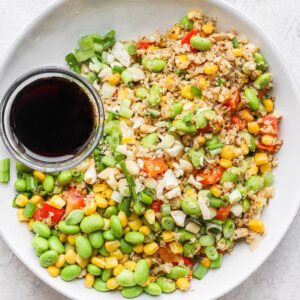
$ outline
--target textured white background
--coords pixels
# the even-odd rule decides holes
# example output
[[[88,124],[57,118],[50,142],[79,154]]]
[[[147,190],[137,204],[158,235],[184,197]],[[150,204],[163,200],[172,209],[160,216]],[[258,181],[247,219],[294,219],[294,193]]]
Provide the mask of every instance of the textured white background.
[[[300,239],[300,213],[299,213],[286,236],[280,245],[266,262],[247,280],[233,291],[221,298],[221,300],[259,300],[263,299],[272,300],[289,300],[300,299],[300,261],[299,257]],[[299,85],[300,63],[299,57],[300,51],[300,0],[224,0],[247,14],[265,29],[277,44],[281,50]],[[29,300],[67,300],[67,298],[54,291],[35,276],[20,262],[6,245],[0,237],[0,300],[14,300],[18,299]],[[52,1],[46,0],[0,0],[0,62],[17,33],[23,28]],[[286,199],[287,203],[293,199]]]

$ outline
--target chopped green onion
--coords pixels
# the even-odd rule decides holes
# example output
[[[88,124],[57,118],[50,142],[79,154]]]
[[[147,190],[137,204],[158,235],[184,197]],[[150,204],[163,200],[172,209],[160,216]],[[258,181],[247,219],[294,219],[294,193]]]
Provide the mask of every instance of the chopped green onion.
[[[109,31],[104,37],[104,41],[106,39],[113,39],[115,35],[116,31],[114,30]]]
[[[218,86],[222,86],[225,82],[225,80],[221,78],[220,78],[218,82]]]
[[[138,99],[143,99],[147,98],[149,94],[149,90],[144,87],[140,87],[136,89],[135,92],[136,97],[140,98]]]
[[[79,74],[81,73],[81,71],[76,59],[73,53],[69,53],[65,58],[65,59],[69,66],[71,70],[72,70]]]
[[[233,38],[232,41],[233,47],[235,48],[239,47],[239,43],[237,42],[236,38]]]
[[[157,119],[158,118],[158,114],[155,113],[151,111],[149,113],[147,110],[147,113],[146,111],[144,115],[147,116],[149,116],[154,119]]]
[[[38,182],[37,178],[30,176],[32,177],[26,177],[26,190],[30,192],[32,192],[36,190],[38,186]]]
[[[24,209],[23,214],[25,217],[32,218],[33,215],[36,208],[36,205],[30,202],[27,202],[27,203]]]
[[[132,55],[136,54],[137,50],[137,47],[133,44],[125,44],[125,48],[127,52],[131,55]]]
[[[104,50],[106,50],[112,46],[113,44],[114,46],[115,40],[114,39],[110,39],[112,40],[105,41],[103,45]]]
[[[16,204],[16,200],[19,195],[15,195],[15,196],[12,203],[12,207],[16,208],[20,208],[22,207]]]
[[[107,166],[110,167],[114,168],[117,162],[116,161],[114,158],[115,157],[112,157],[104,156],[101,160],[102,163]]]
[[[104,48],[103,44],[99,43],[94,43],[93,46],[93,50],[96,52],[101,53],[104,49]]]
[[[217,259],[213,261],[211,261],[210,269],[211,267],[211,269],[214,268],[218,268],[220,267],[222,263],[222,259],[223,255],[221,254],[219,254]]]
[[[81,37],[79,40],[80,45],[82,50],[87,50],[93,48],[93,39],[92,35],[88,35]]]
[[[121,114],[119,115],[128,119],[130,119],[132,117],[133,113],[133,111],[128,108],[124,107],[121,108],[121,106],[119,112]]]
[[[120,163],[119,163],[121,167],[127,181],[132,197],[133,198],[135,202],[139,200],[138,199],[135,188],[135,183],[133,178],[128,171],[126,167],[126,165],[125,161],[120,161]]]
[[[82,62],[87,60],[95,55],[95,54],[93,49],[81,50],[76,49],[74,52],[74,56],[77,61],[78,62]]]
[[[80,173],[77,177],[73,178],[76,182],[81,183],[83,181],[84,177],[84,174],[81,170]]]
[[[98,34],[92,34],[93,40],[95,44],[95,42],[99,43],[103,42],[104,38],[104,37]]]
[[[156,132],[152,132],[154,133],[151,133],[147,135],[141,140],[141,144],[143,148],[149,148],[157,143],[158,139],[158,136]]]
[[[73,177],[75,177],[79,176],[80,172],[80,171],[76,169],[72,169],[71,172]]]
[[[93,72],[89,72],[89,73],[85,75],[86,79],[90,82],[93,83],[97,78],[97,74]]]
[[[202,94],[202,90],[201,89],[197,87],[192,85],[191,88],[191,90],[190,90],[193,95],[194,96],[198,98],[201,98]]]
[[[201,264],[199,264],[195,269],[192,274],[193,277],[199,280],[202,280],[208,271],[208,268],[207,268]]]
[[[122,74],[124,70],[125,72],[126,68],[115,65],[112,69],[113,74],[117,73]]]
[[[3,183],[8,183],[10,180],[10,159],[9,158],[1,160],[0,165],[0,182]]]
[[[132,74],[128,71],[126,70],[122,72],[121,77],[121,78],[124,83],[124,84],[128,85],[131,81],[132,83],[133,78]]]
[[[143,192],[139,193],[138,197],[139,201],[140,201],[146,204],[151,205],[152,201],[153,201],[152,197],[147,194]]]

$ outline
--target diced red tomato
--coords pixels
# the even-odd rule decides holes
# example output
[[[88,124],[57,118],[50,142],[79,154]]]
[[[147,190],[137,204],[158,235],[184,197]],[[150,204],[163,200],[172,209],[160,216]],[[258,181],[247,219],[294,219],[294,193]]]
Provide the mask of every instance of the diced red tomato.
[[[75,188],[71,188],[68,193],[67,203],[66,208],[66,213],[67,215],[72,211],[76,209],[80,209],[80,208],[85,206],[85,204],[84,199],[80,196],[76,194],[76,192]]]
[[[207,124],[207,126],[201,129],[199,128],[197,131],[198,135],[200,133],[205,133],[213,130],[212,129],[209,124],[208,126]]]
[[[226,101],[224,105],[230,107],[233,112],[236,108],[238,104],[239,100],[240,91],[238,90],[236,91],[232,94],[231,100],[230,98],[227,102]]]
[[[185,264],[189,266],[193,266],[194,264],[193,259],[191,258],[189,258],[182,256],[182,258]]]
[[[219,249],[217,249],[217,251],[219,254],[223,254],[223,255],[227,252]]]
[[[178,262],[172,262],[173,267],[174,266],[178,265]]]
[[[42,217],[41,213],[41,209],[37,208],[36,208],[33,215],[33,218],[38,221],[42,222],[44,218]]]
[[[199,176],[202,178],[204,179],[200,181],[203,184],[214,184],[218,182],[221,178],[223,174],[225,169],[224,168],[220,166],[217,166],[212,169],[211,168],[208,172],[204,172],[204,170],[200,171],[201,172],[197,175]]]
[[[257,148],[261,150],[266,150],[271,152],[275,152],[276,150],[276,146],[274,145],[265,145],[261,143],[257,145]]]
[[[198,33],[196,29],[192,29],[182,40],[181,42],[182,46],[184,44],[190,44],[190,40],[192,36],[197,35],[197,33]]]
[[[64,208],[60,209],[58,209],[54,207],[49,204],[49,201],[45,201],[40,211],[37,207],[33,215],[34,219],[41,221],[44,219],[48,218],[50,214],[51,218],[52,224],[57,224],[61,219],[65,212],[65,210]]]
[[[218,210],[217,214],[215,218],[216,219],[221,221],[225,221],[228,216],[229,212],[230,212],[231,206],[229,203],[226,207],[221,206]]]
[[[265,115],[263,118],[260,129],[260,133],[263,134],[268,134],[274,136],[278,136],[279,133],[278,128],[278,121],[276,117],[275,116]]]
[[[241,131],[247,126],[247,122],[238,115],[236,114],[232,116],[231,120],[232,124],[236,125],[238,126],[238,130]]]
[[[143,49],[145,50],[149,48],[149,45],[150,47],[153,43],[141,41],[139,41],[138,44],[137,49]]]
[[[190,269],[187,277],[188,277],[188,281],[190,281],[192,276],[193,270]]]
[[[160,208],[162,204],[163,205],[164,202],[161,200],[154,200],[151,204],[151,208],[156,212],[160,212]]]
[[[164,262],[165,263],[170,263],[177,262],[177,264],[180,260],[180,258],[179,254],[174,254],[171,250],[169,246],[168,245],[165,247],[160,247],[157,252],[158,252],[159,255]]]
[[[156,177],[159,175],[160,175],[165,172],[168,168],[163,158],[159,158],[151,159],[146,158],[145,160],[144,158],[144,167],[146,174],[147,172],[150,177]]]

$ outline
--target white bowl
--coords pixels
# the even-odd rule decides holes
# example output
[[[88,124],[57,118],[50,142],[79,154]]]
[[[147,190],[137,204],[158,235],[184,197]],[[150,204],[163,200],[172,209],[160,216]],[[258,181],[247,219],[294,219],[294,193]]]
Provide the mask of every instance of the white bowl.
[[[234,28],[241,34],[246,35],[251,41],[259,46],[267,59],[274,79],[273,95],[277,98],[276,107],[283,115],[283,119],[280,124],[280,132],[285,142],[278,156],[280,164],[274,171],[276,178],[275,182],[276,196],[265,209],[262,216],[266,229],[267,234],[255,251],[251,252],[245,243],[241,243],[236,247],[231,255],[225,255],[221,269],[211,270],[202,281],[192,280],[192,290],[183,293],[178,291],[170,295],[162,294],[161,298],[179,299],[184,295],[191,298],[201,297],[202,300],[216,298],[231,290],[243,281],[263,263],[279,243],[291,224],[297,212],[299,206],[298,185],[300,181],[300,161],[297,156],[299,143],[298,136],[300,129],[299,115],[300,113],[299,96],[295,83],[287,68],[287,64],[283,60],[278,50],[261,28],[241,13],[227,4],[217,0],[187,0],[183,1],[165,0],[116,0],[112,1],[88,0],[66,1],[56,1],[21,34],[11,49],[0,74],[1,89],[0,93],[1,97],[10,84],[21,74],[35,67],[51,65],[65,66],[64,56],[76,47],[78,37],[90,33],[98,33],[102,34],[113,28],[117,31],[117,38],[124,40],[136,37],[140,34],[153,32],[157,29],[163,31],[169,28],[191,9],[203,10],[209,16],[218,17],[218,30],[230,30]],[[0,230],[5,241],[18,257],[40,278],[49,285],[65,295],[73,299],[98,299],[104,295],[93,289],[89,290],[84,287],[83,280],[76,280],[72,282],[65,282],[58,278],[53,278],[48,275],[47,270],[41,267],[32,247],[30,241],[33,235],[27,228],[27,224],[18,223],[15,209],[11,205],[15,193],[13,186],[15,177],[14,164],[12,160],[12,180],[8,185],[0,184]],[[9,157],[8,152],[0,142],[0,158]],[[113,299],[121,298],[120,292],[113,292],[105,295]],[[152,298],[144,293],[143,299]]]

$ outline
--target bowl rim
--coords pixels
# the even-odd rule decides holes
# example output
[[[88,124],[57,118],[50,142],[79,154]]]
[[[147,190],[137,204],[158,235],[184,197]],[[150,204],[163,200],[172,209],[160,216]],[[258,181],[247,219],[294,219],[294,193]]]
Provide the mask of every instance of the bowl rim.
[[[268,45],[272,46],[273,50],[282,62],[287,62],[283,56],[281,51],[261,26],[259,25],[244,13],[232,5],[222,0],[209,0],[210,4],[219,8],[236,16],[236,17],[245,21],[251,29],[264,39]],[[12,54],[16,49],[21,40],[24,38],[25,34],[31,31],[37,23],[50,13],[68,1],[69,0],[55,0],[48,5],[19,32],[7,51],[3,58],[3,61],[0,65],[0,73],[2,73],[12,56]],[[252,270],[248,271],[247,274],[242,277],[227,288],[217,294],[214,299],[218,298],[226,294],[238,286],[251,276],[271,255],[278,246],[290,228],[300,208],[300,199],[298,199],[297,207],[289,221],[286,228],[279,237],[272,250],[268,253],[261,259],[261,263]],[[35,274],[38,278],[63,295],[75,300],[80,298],[74,298],[74,295],[49,281],[44,278],[40,277],[38,272],[30,269],[30,265],[15,252],[9,241],[5,237],[0,226],[0,234],[2,238],[11,250],[29,270]],[[287,75],[293,89],[298,98],[300,99],[300,93],[294,77],[289,69],[286,63],[281,65]]]

